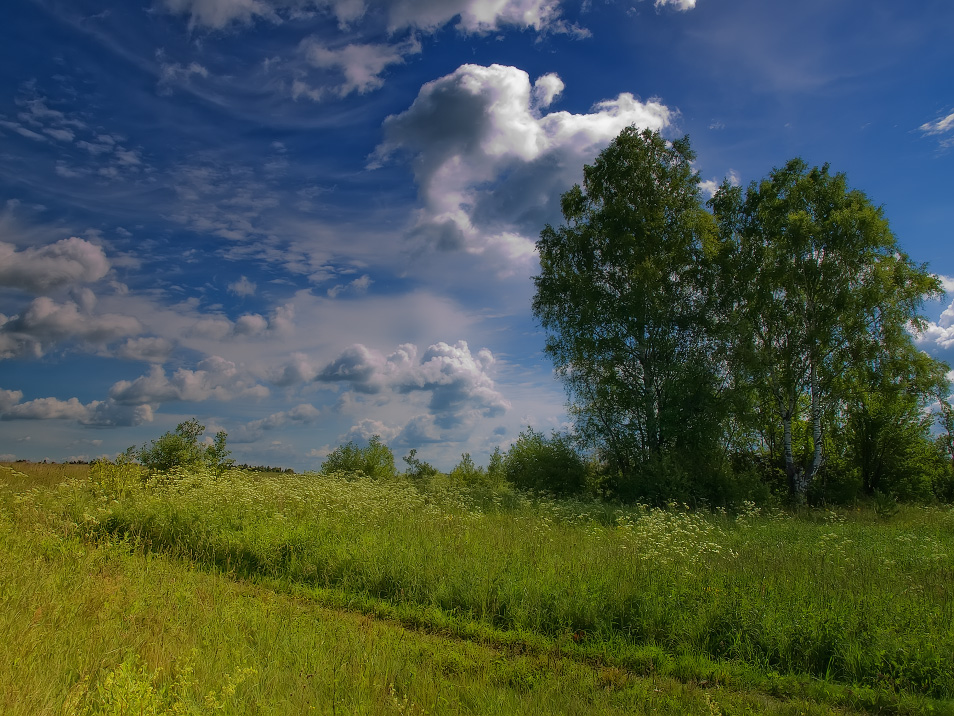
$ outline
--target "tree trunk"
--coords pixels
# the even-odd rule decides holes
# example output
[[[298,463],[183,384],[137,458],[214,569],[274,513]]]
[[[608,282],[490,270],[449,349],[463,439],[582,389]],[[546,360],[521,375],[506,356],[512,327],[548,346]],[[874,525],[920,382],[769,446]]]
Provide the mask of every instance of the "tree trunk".
[[[798,502],[803,502],[804,494],[800,487],[804,482],[804,471],[800,465],[796,465],[793,455],[792,442],[792,426],[793,410],[789,408],[784,411],[782,418],[783,424],[783,447],[786,473],[789,485],[790,496]]]

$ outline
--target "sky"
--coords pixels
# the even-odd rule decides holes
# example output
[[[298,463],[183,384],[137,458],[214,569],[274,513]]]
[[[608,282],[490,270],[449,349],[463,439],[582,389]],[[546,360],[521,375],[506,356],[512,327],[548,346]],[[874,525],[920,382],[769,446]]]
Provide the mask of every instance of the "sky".
[[[689,135],[706,193],[726,178],[747,186],[795,156],[842,173],[884,211],[904,251],[941,277],[948,294],[923,306],[929,323],[917,345],[934,356],[954,363],[954,6],[949,0],[799,0],[123,0],[6,0],[0,4],[0,460],[92,459],[148,442],[194,416],[212,433],[226,429],[237,462],[315,470],[335,446],[380,435],[399,459],[410,451],[447,470],[467,451],[481,464],[496,445],[505,449],[527,425],[546,433],[566,427],[565,393],[543,351],[544,335],[531,313],[536,240],[545,224],[560,224],[559,196],[582,178],[582,169],[627,125],[656,129],[669,139]]]

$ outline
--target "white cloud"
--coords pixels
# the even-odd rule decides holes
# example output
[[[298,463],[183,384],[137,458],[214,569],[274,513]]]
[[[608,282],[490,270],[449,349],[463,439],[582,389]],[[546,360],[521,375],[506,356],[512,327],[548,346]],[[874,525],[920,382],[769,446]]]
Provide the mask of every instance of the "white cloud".
[[[559,0],[396,0],[389,3],[390,26],[392,30],[408,27],[414,27],[427,31],[435,31],[458,17],[457,29],[466,33],[484,33],[498,30],[510,26],[520,29],[563,31],[568,30],[560,20]]]
[[[941,314],[937,322],[928,322],[927,326],[923,332],[916,336],[916,342],[923,346],[936,346],[943,349],[947,349],[954,348],[954,302],[952,302]]]
[[[951,113],[934,121],[922,124],[919,128],[922,133],[926,136],[935,136],[950,135],[954,134],[954,112]],[[939,140],[943,147],[949,147],[954,145],[954,136],[946,136]]]
[[[317,374],[318,370],[304,353],[294,352],[288,361],[279,368],[270,372],[269,380],[276,385],[286,387],[308,382],[314,379]]]
[[[567,27],[560,21],[559,0],[161,0],[168,13],[189,16],[189,26],[220,30],[231,25],[247,25],[258,19],[279,23],[284,17],[305,12],[309,7],[330,10],[343,28],[353,25],[367,15],[368,9],[381,5],[387,14],[390,32],[412,27],[432,33],[459,17],[457,27],[460,31],[470,33],[484,33],[512,26],[521,29],[568,31]],[[681,4],[693,0],[678,0]]]
[[[364,275],[346,284],[340,284],[328,289],[326,294],[331,298],[335,298],[344,292],[360,295],[366,294],[368,290],[373,282],[369,275]]]
[[[723,182],[713,179],[700,181],[700,189],[703,194],[710,197],[714,195]],[[730,169],[729,174],[723,179],[733,186],[739,186],[741,181],[738,173],[734,170]]]
[[[81,238],[71,237],[45,246],[17,251],[13,244],[0,242],[0,285],[22,289],[34,293],[41,293],[74,284],[96,282],[109,272],[110,262],[101,248]]]
[[[261,438],[265,431],[273,430],[291,425],[305,425],[314,424],[320,415],[320,411],[309,403],[296,405],[292,410],[278,412],[270,415],[265,418],[249,422],[236,431],[230,434],[229,438],[237,442],[252,442]]]
[[[162,50],[156,52],[159,63],[159,76],[158,85],[159,93],[165,95],[171,94],[174,85],[187,85],[193,76],[208,78],[209,74],[208,69],[196,62],[185,65],[175,63],[163,62],[164,54]]]
[[[382,86],[384,82],[382,75],[389,66],[403,63],[407,56],[420,53],[422,45],[413,37],[405,42],[393,45],[383,44],[350,44],[338,49],[329,49],[313,38],[306,39],[301,45],[301,49],[309,64],[315,68],[340,71],[344,78],[333,90],[336,95],[343,97],[353,93],[363,94]],[[313,90],[300,80],[292,92],[297,96],[305,95],[315,99],[320,99],[322,94],[321,90]]]
[[[160,363],[164,362],[170,355],[174,347],[172,342],[162,337],[129,338],[116,352],[119,357],[131,360]]]
[[[189,401],[198,402],[207,400],[228,401],[239,397],[257,399],[266,398],[269,393],[267,388],[257,383],[234,363],[219,356],[212,356],[199,362],[195,371],[180,367],[171,377],[167,377],[161,365],[153,365],[148,373],[132,381],[121,380],[114,384],[109,392],[110,398],[123,405],[134,405],[172,401]]]
[[[207,316],[197,319],[187,331],[187,335],[212,340],[222,340],[240,338],[261,338],[271,335],[286,335],[293,329],[294,310],[292,304],[276,307],[268,318],[258,314],[243,314],[233,321],[223,316]]]
[[[214,29],[221,29],[232,23],[248,23],[258,17],[274,20],[278,19],[274,4],[263,0],[163,0],[163,4],[170,13],[188,15],[190,27],[199,26]]]
[[[630,125],[660,130],[670,123],[672,112],[658,101],[641,102],[628,93],[596,104],[590,113],[543,112],[563,86],[556,74],[545,75],[532,87],[527,73],[515,67],[464,65],[453,73],[425,84],[409,109],[384,121],[386,139],[375,151],[368,166],[375,167],[399,152],[412,154],[414,172],[424,206],[418,218],[415,234],[427,243],[445,249],[463,248],[477,254],[494,245],[516,258],[529,255],[542,225],[559,217],[559,196],[579,178],[584,164],[591,161],[622,129]]]
[[[937,275],[942,285],[942,288],[946,293],[950,293],[954,292],[954,277],[942,275]]]
[[[24,394],[19,390],[10,390],[0,389],[0,413],[4,412],[21,401]]]
[[[344,442],[352,442],[363,443],[369,441],[372,437],[377,436],[387,443],[394,439],[401,431],[401,429],[390,426],[378,420],[370,419],[362,419],[356,424],[352,426],[343,438]]]
[[[453,427],[474,416],[492,417],[504,413],[511,405],[497,390],[489,373],[495,362],[492,353],[485,348],[473,354],[464,340],[452,345],[442,342],[430,345],[418,361],[418,348],[412,344],[403,344],[388,356],[359,344],[349,347],[317,374],[316,379],[321,382],[339,382],[347,384],[351,390],[365,394],[379,394],[386,391],[399,395],[420,392],[429,394],[428,408],[436,425],[445,428]]]
[[[91,312],[95,297],[91,291],[85,290],[78,293],[78,302],[68,301],[61,304],[46,296],[36,297],[21,315],[0,322],[0,357],[30,353],[39,356],[53,343],[74,339],[100,345],[122,337],[134,335],[142,332],[142,324],[132,316],[117,314],[103,314],[95,315]]]
[[[245,297],[254,295],[257,288],[256,284],[243,275],[238,281],[228,284],[228,289],[230,293],[241,297]]]
[[[654,4],[657,9],[668,5],[673,7],[677,10],[685,12],[694,8],[697,0],[655,0]]]
[[[128,406],[118,404],[111,400],[103,401],[93,401],[84,405],[76,397],[64,400],[52,397],[40,398],[23,403],[18,402],[21,394],[12,405],[0,403],[0,420],[74,420],[84,425],[95,427],[132,426],[153,420],[152,406],[146,405]]]

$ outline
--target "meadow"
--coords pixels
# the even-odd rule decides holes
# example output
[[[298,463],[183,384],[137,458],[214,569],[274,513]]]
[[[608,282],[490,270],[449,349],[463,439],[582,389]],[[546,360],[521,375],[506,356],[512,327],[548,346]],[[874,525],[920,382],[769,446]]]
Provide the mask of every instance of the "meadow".
[[[422,483],[333,475],[182,471],[147,476],[135,465],[64,466],[17,464],[0,467],[0,636],[10,655],[0,662],[0,712],[7,714],[274,713],[376,714],[695,713],[711,714],[954,713],[954,510],[949,506],[786,511],[742,503],[732,510],[694,511],[673,503],[664,509],[534,496],[504,488],[466,488],[440,476]]]

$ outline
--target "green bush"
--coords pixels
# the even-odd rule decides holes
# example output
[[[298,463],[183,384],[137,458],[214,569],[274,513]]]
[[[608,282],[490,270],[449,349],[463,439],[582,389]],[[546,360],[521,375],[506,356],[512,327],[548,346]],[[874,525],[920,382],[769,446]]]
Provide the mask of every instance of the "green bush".
[[[448,476],[454,481],[469,486],[478,486],[491,487],[500,484],[503,480],[503,476],[499,470],[493,473],[475,464],[469,453],[463,453],[459,462],[451,471]]]
[[[215,474],[220,474],[232,466],[234,461],[228,458],[230,452],[226,447],[227,435],[226,431],[219,431],[215,436],[211,445],[200,445],[199,439],[206,427],[193,418],[178,425],[174,431],[170,431],[133,453],[143,466],[154,472],[164,472],[178,467],[185,468],[205,467]]]
[[[542,434],[529,427],[520,434],[503,459],[503,468],[507,481],[519,489],[545,491],[560,495],[570,495],[582,493],[586,480],[586,467],[582,457],[573,446],[568,436],[553,433],[549,439]]]
[[[331,452],[322,464],[321,469],[322,474],[342,473],[366,476],[375,479],[389,479],[397,476],[393,454],[390,448],[381,442],[380,436],[373,435],[366,447],[360,447],[353,441],[340,446]]]
[[[408,477],[414,480],[427,480],[439,474],[439,471],[429,463],[416,457],[417,449],[411,449],[409,454],[401,459],[408,465],[404,474]]]

